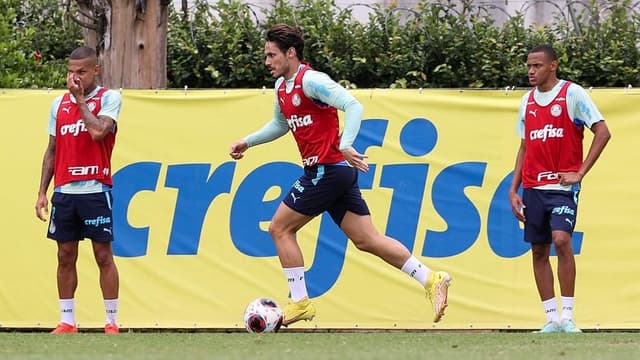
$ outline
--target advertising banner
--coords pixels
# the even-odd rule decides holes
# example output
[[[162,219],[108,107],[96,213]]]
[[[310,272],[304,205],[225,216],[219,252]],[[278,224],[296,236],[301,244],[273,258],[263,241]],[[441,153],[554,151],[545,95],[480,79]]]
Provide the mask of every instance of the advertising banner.
[[[376,257],[355,248],[326,213],[316,218],[297,234],[305,257],[306,282],[318,313],[314,321],[293,325],[298,328],[471,329],[505,329],[538,328],[546,321],[533,278],[530,247],[523,240],[522,228],[509,209],[508,189],[520,140],[515,132],[518,107],[524,90],[509,91],[469,90],[399,90],[365,89],[351,91],[366,109],[355,147],[368,156],[369,172],[360,174],[359,183],[378,231],[401,241],[416,257],[432,269],[449,271],[453,278],[446,316],[436,325],[422,287],[415,280]],[[114,157],[114,251],[120,275],[120,323],[127,328],[241,328],[244,307],[256,297],[269,297],[284,306],[289,289],[267,229],[271,217],[285,193],[303,171],[300,156],[291,134],[248,150],[239,162],[229,158],[230,143],[262,127],[273,115],[273,89],[239,90],[124,90]],[[613,137],[597,163],[583,180],[574,243],[577,266],[575,317],[582,328],[640,328],[639,244],[637,240],[640,188],[632,184],[640,174],[632,153],[636,137],[640,132],[640,90],[594,89],[591,95],[607,121]],[[56,244],[45,237],[48,224],[35,218],[35,208],[43,155],[48,141],[47,122],[52,100],[64,90],[1,90],[0,95],[2,177],[0,191],[3,236],[0,245],[0,327],[53,327],[59,320],[56,281]],[[80,327],[103,327],[105,314],[90,241],[82,241],[78,263],[79,284],[76,295],[76,317]],[[585,149],[589,146],[593,135],[585,129]]]

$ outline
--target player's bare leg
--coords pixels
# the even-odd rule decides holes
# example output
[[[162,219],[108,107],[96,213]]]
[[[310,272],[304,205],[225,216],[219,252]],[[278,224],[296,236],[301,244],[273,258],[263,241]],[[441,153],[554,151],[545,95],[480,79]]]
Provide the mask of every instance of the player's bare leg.
[[[78,256],[78,241],[57,242],[57,256],[58,260],[57,275],[57,283],[61,314],[61,322],[50,332],[53,334],[65,334],[78,332],[75,322],[75,304],[74,295],[78,284],[78,280],[76,264]]]
[[[274,215],[269,228],[269,232],[274,241],[282,267],[287,277],[291,295],[291,299],[283,310],[283,325],[288,326],[294,323],[302,320],[309,321],[315,317],[315,308],[309,299],[307,294],[306,283],[304,279],[304,257],[297,241],[296,234],[300,229],[312,219],[312,217],[301,214],[293,210],[282,202]]]
[[[359,250],[365,251],[377,256],[398,269],[402,269],[412,255],[406,247],[397,240],[379,233],[375,228],[369,215],[360,215],[347,211],[341,223],[341,228]],[[438,322],[442,317],[447,306],[448,294],[448,288],[450,285],[451,279],[450,275],[442,271],[432,271],[427,269],[428,276],[420,281],[425,288],[427,299],[433,304],[434,318],[434,322]]]
[[[105,334],[119,334],[119,329],[117,323],[117,319],[119,303],[119,277],[117,268],[113,257],[112,244],[109,242],[101,242],[93,241],[92,243],[95,259],[99,269],[100,277],[100,286],[102,291],[107,319],[104,330]]]

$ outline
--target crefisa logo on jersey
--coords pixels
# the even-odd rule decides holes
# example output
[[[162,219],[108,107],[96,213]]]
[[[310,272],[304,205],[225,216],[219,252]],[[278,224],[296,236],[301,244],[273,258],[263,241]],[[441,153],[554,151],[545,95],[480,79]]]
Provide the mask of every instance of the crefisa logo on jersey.
[[[554,104],[551,108],[551,110],[550,111],[552,116],[557,117],[561,115],[562,113],[562,107],[558,104]]]
[[[298,106],[301,104],[301,99],[299,95],[298,94],[294,94],[292,98],[292,104],[297,107]]]

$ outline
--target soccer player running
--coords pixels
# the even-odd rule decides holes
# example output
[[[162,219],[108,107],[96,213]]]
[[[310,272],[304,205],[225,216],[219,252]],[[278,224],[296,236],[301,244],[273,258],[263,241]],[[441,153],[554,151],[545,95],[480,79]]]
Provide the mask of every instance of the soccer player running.
[[[265,47],[265,63],[275,80],[275,107],[272,120],[259,130],[231,144],[230,155],[233,159],[241,159],[248,148],[277,139],[291,130],[302,157],[305,173],[297,179],[274,214],[269,227],[269,232],[273,239],[289,286],[291,299],[284,309],[283,325],[287,326],[301,320],[310,321],[315,315],[316,311],[308,296],[304,275],[304,259],[296,238],[297,231],[314,218],[326,211],[358,249],[374,254],[415,279],[425,288],[427,297],[433,305],[435,323],[440,320],[447,305],[447,295],[451,277],[445,272],[431,270],[412,255],[402,243],[378,232],[373,226],[369,211],[358,186],[358,171],[368,172],[367,156],[359,153],[352,147],[360,126],[363,107],[350,93],[324,73],[312,70],[303,60],[304,40],[300,29],[284,24],[277,24],[267,32]],[[337,109],[345,111],[345,122],[343,134],[339,135],[339,121]]]
[[[97,85],[96,78],[100,71],[95,50],[88,47],[79,47],[72,52],[68,62],[67,87],[69,91],[55,99],[51,107],[48,129],[49,141],[44,155],[38,197],[35,206],[36,216],[43,221],[47,221],[48,209],[47,191],[53,177],[54,189],[51,200],[52,208],[47,237],[57,242],[57,282],[61,320],[52,334],[77,333],[74,296],[78,281],[76,265],[79,241],[88,238],[92,240],[93,253],[100,272],[100,282],[106,313],[105,333],[112,334],[120,332],[117,323],[119,279],[112,251],[112,198],[111,157],[115,142],[117,127],[116,121],[121,107],[121,97],[119,93]]]
[[[517,131],[522,140],[516,158],[512,182],[509,193],[511,209],[518,220],[524,222],[524,241],[531,243],[534,278],[548,322],[537,332],[544,333],[566,332],[575,333],[582,331],[576,326],[573,316],[576,268],[571,239],[575,226],[581,181],[597,160],[610,138],[610,133],[600,112],[580,85],[557,78],[558,62],[556,51],[548,45],[534,47],[528,54],[527,63],[529,83],[535,87],[522,97],[518,118]],[[557,255],[557,274],[561,295],[562,315],[558,312],[554,289],[554,275],[549,261],[550,247],[553,242]],[[595,134],[587,154],[583,161],[583,130],[585,126]],[[522,198],[517,192],[521,183],[523,188]]]

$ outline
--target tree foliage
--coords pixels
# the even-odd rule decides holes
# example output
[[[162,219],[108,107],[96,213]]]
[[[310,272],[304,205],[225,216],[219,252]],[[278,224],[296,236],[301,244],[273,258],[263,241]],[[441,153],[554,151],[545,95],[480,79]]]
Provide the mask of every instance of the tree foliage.
[[[79,45],[81,41],[81,35],[79,27],[66,19],[64,8],[60,1],[42,0],[0,0],[0,57],[0,88],[62,87],[65,83],[66,73],[66,58],[72,49]]]
[[[305,33],[305,57],[316,69],[326,72],[346,86],[363,88],[394,87],[500,88],[506,86],[528,86],[524,65],[527,50],[541,43],[553,44],[560,55],[560,76],[588,86],[606,87],[631,85],[640,86],[640,17],[631,0],[584,0],[579,3],[587,6],[578,11],[574,22],[559,13],[550,24],[538,27],[525,26],[525,13],[512,14],[504,23],[496,24],[490,14],[491,9],[479,1],[466,0],[437,2],[422,0],[413,9],[401,8],[394,2],[389,5],[371,5],[354,4],[340,8],[333,1],[301,0],[294,3],[278,0],[270,7],[258,9],[241,0],[220,0],[214,3],[203,0],[193,0],[187,14],[170,7],[167,46],[167,78],[169,88],[255,88],[274,84],[264,67],[264,34],[275,23],[284,22],[300,26]],[[65,18],[64,0],[0,0],[0,5],[8,10],[0,13],[0,87],[57,87],[63,84],[65,59],[70,50],[83,41],[78,27]],[[362,23],[352,16],[354,6],[368,6],[369,20]]]

